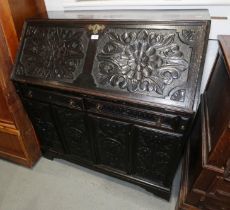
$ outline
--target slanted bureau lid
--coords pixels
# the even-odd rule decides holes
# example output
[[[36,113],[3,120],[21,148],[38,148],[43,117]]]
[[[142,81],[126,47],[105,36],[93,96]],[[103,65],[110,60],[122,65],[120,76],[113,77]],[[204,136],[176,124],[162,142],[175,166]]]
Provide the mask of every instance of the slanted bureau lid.
[[[20,47],[12,76],[15,81],[62,89],[121,100],[139,103],[145,103],[150,105],[191,112],[196,109],[199,98],[199,91],[210,25],[209,16],[206,10],[194,11],[194,21],[190,10],[181,11],[185,17],[186,12],[191,19],[165,20],[158,20],[154,15],[154,20],[145,20],[135,21],[123,19],[122,20],[110,19],[104,20],[100,19],[40,19],[28,20],[25,24],[22,35]],[[175,11],[165,11],[158,12],[160,17],[170,15]],[[144,12],[132,11],[137,17]],[[201,18],[197,18],[199,14]]]

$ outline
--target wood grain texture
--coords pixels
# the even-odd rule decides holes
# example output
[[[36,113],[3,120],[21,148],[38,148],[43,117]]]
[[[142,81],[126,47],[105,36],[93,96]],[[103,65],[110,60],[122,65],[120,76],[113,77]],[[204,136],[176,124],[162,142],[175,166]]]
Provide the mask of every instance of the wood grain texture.
[[[15,58],[18,45],[18,38],[19,40],[15,27],[14,22],[12,17],[11,10],[9,3],[9,1],[1,1],[0,14],[0,20],[2,31],[2,36],[4,36],[5,41],[8,47],[9,54],[11,59],[12,64],[13,63]]]
[[[40,150],[36,135],[33,129],[32,125],[19,100],[14,87],[10,80],[10,76],[15,57],[22,28],[25,19],[29,17],[39,16],[39,14],[45,12],[44,1],[21,0],[23,1],[6,0],[8,1],[1,1],[0,14],[0,112],[1,110],[0,119],[0,155],[1,157],[29,167],[33,166],[40,156]]]
[[[186,149],[185,154],[182,161],[182,175],[181,179],[180,188],[178,199],[176,205],[175,210],[200,210],[200,209],[192,205],[187,203],[186,201],[187,197],[187,195],[189,192],[189,180],[188,182],[189,176],[188,178],[189,174],[188,173],[189,169],[190,153],[190,142],[189,142]]]
[[[178,202],[178,209],[189,209],[189,206],[195,206],[203,210],[219,210],[221,209],[230,210],[230,181],[229,176],[230,166],[230,129],[229,125],[230,121],[230,85],[229,62],[230,51],[230,36],[220,36],[220,49],[207,86],[205,91],[201,99],[201,116],[198,120],[200,129],[194,129],[190,138],[190,142],[196,147],[189,147],[186,154],[187,161],[184,161],[182,181],[180,191],[180,196]]]
[[[46,17],[46,11],[45,7],[44,2],[43,0],[20,0],[20,4],[17,0],[8,0],[10,8],[11,8],[11,13],[18,38],[20,38],[21,33],[24,22],[27,18],[38,17]]]
[[[12,123],[13,119],[11,114],[8,109],[7,102],[6,104],[5,96],[3,95],[3,91],[0,86],[0,103],[1,101],[0,106],[0,121],[3,122],[8,123]]]

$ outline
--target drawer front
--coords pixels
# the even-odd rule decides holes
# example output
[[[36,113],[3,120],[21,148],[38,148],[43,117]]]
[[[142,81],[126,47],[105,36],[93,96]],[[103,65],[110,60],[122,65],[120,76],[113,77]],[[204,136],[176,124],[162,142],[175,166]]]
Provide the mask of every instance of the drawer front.
[[[27,98],[38,100],[44,102],[51,103],[57,105],[64,106],[73,109],[82,110],[83,108],[83,103],[81,98],[79,97],[71,96],[58,93],[52,91],[48,91],[34,87],[29,87],[21,86],[21,91],[23,96]]]
[[[132,120],[136,121],[160,128],[163,128],[178,132],[182,132],[186,129],[189,122],[189,118],[187,117],[178,116],[170,114],[160,113],[161,112],[150,111],[142,109],[130,107],[125,105],[119,105],[114,103],[97,100],[86,100],[85,105],[86,108],[88,112],[89,112],[106,115],[107,116],[118,117],[125,120]]]
[[[56,131],[56,127],[54,123],[53,119],[51,115],[52,112],[49,105],[34,101],[25,99],[24,98],[23,103],[27,111],[32,122],[36,132],[41,142],[41,145],[43,149],[51,149],[57,152],[62,153],[64,151],[62,142],[60,140],[58,135]]]
[[[134,169],[136,176],[143,178],[148,180],[159,181],[163,182],[166,186],[171,184],[172,179],[173,181],[174,174],[178,165],[179,160],[182,154],[183,146],[182,136],[175,134],[167,132],[163,132],[155,129],[147,128],[139,126],[136,126],[135,139],[134,165]]]

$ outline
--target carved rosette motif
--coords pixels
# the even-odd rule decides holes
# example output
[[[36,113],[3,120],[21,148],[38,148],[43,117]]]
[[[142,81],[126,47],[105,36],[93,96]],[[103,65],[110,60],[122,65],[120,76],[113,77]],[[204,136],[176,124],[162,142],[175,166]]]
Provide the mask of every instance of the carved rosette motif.
[[[112,31],[108,31],[103,35],[108,37],[108,41],[104,42],[101,50],[97,53],[96,57],[98,65],[98,74],[96,77],[97,82],[101,85],[110,85],[110,87],[115,87],[132,92],[154,92],[161,96],[161,94],[165,96],[164,91],[165,87],[169,85],[173,85],[174,80],[178,80],[181,76],[181,73],[188,70],[189,64],[179,46],[175,40],[178,36],[176,32],[157,32],[150,30],[129,30],[129,32]]]
[[[23,50],[20,57],[20,61],[16,69],[16,75],[33,77],[38,78],[50,80],[74,80],[81,72],[83,67],[83,63],[88,42],[86,35],[83,29],[72,28],[66,27],[56,26],[28,26],[26,31],[24,43]]]

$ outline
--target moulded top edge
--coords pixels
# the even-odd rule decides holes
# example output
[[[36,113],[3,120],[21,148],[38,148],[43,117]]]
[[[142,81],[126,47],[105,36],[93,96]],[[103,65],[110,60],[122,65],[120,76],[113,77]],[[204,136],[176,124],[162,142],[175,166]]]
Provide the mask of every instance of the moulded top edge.
[[[102,20],[137,20],[142,21],[140,20],[153,21],[173,21],[194,20],[192,21],[201,20],[210,20],[210,16],[208,10],[206,9],[193,10],[191,9],[185,10],[181,10],[177,9],[179,10],[116,10],[92,11],[78,11],[58,12],[60,11],[55,12],[53,11],[48,13],[49,17],[49,19],[79,19]]]

